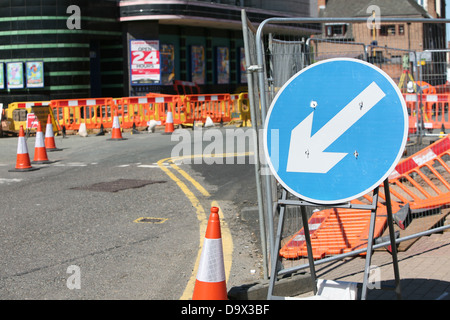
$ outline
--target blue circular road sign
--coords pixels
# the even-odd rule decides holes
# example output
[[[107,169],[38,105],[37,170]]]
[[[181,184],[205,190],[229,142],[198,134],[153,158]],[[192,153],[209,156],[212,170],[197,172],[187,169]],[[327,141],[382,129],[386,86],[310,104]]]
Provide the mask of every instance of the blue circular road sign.
[[[408,131],[408,116],[405,101],[398,87],[386,73],[372,64],[357,59],[337,58],[322,61],[309,66],[295,75],[279,90],[270,107],[265,123],[264,148],[267,161],[271,171],[281,185],[294,195],[304,200],[321,204],[337,204],[355,199],[373,190],[387,178],[401,158],[406,144]]]

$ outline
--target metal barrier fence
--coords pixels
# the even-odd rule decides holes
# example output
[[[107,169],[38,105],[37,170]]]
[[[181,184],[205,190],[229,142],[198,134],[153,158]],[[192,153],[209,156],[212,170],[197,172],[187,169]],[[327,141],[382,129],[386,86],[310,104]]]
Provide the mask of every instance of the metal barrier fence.
[[[314,279],[314,265],[358,254],[370,256],[374,247],[375,238],[388,234],[390,238],[389,244],[412,241],[423,235],[448,229],[450,226],[442,226],[449,211],[449,174],[450,161],[447,149],[448,141],[444,131],[450,129],[447,72],[447,52],[445,40],[445,28],[450,20],[413,18],[380,18],[378,26],[368,23],[369,18],[273,18],[265,20],[256,31],[242,10],[243,31],[245,43],[251,112],[259,127],[264,126],[269,107],[276,95],[291,77],[306,67],[331,58],[352,58],[369,62],[385,72],[395,83],[403,95],[408,111],[409,133],[404,157],[398,164],[397,176],[393,175],[375,190],[373,195],[368,194],[349,203],[331,205],[327,207],[299,199],[287,192],[271,174],[261,175],[266,167],[267,159],[256,159],[255,172],[259,173],[258,198],[261,221],[261,234],[262,250],[265,257],[265,278],[270,273],[270,282],[268,298],[278,298],[273,295],[273,286],[278,276],[309,268]],[[362,298],[366,296],[369,258],[366,264]],[[325,90],[330,90],[335,84],[326,80],[320,85]],[[412,235],[402,237],[404,228],[409,226],[409,231],[417,226]],[[395,240],[393,221],[389,224],[389,219],[396,221],[395,229],[401,235]],[[261,150],[261,139],[256,139],[254,149]],[[394,269],[398,270],[395,247],[393,258]],[[395,284],[400,285],[397,271]],[[356,221],[362,225],[353,225]],[[303,92],[296,92],[300,97]]]

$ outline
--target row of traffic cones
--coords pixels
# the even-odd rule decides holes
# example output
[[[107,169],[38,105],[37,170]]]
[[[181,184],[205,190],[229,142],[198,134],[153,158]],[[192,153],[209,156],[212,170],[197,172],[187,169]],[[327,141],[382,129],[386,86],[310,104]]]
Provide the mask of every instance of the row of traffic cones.
[[[116,141],[121,140],[126,140],[126,138],[123,138],[121,130],[120,125],[118,114],[118,111],[116,110],[114,115],[112,128],[111,137],[111,138],[107,140],[112,140]],[[174,128],[173,117],[172,112],[168,111],[165,123],[165,130],[164,134],[170,134],[174,132]],[[97,135],[102,135],[104,134],[102,126],[100,133]],[[135,127],[133,127],[133,132],[136,132]]]
[[[38,125],[36,134],[35,151],[33,163],[39,164],[52,163],[48,158],[47,151],[60,151],[61,149],[57,148],[55,142],[52,121],[49,113],[47,121],[45,135],[43,134],[40,121]],[[19,132],[17,155],[16,164],[15,168],[8,171],[14,172],[30,171],[39,169],[31,166],[27,145],[25,139],[25,135],[23,127],[21,125]],[[117,109],[113,120],[112,133],[110,141],[127,140],[122,135]],[[174,129],[172,113],[168,112],[165,128],[165,134],[172,133]]]
[[[52,163],[48,158],[47,151],[57,151],[62,150],[56,147],[51,119],[50,115],[48,115],[45,137],[42,131],[41,124],[39,121],[36,134],[35,149],[33,163],[39,164]],[[28,149],[25,139],[25,133],[23,127],[24,126],[20,126],[18,143],[16,165],[14,169],[8,170],[11,172],[23,172],[37,170],[40,168],[32,167],[31,164]]]

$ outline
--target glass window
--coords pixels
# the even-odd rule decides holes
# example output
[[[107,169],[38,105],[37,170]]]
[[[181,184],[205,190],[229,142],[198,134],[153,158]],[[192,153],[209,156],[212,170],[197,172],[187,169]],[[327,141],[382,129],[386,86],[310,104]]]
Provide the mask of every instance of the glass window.
[[[382,25],[379,32],[380,36],[392,36],[396,34],[396,26],[394,25]]]
[[[327,37],[331,37],[344,36],[347,30],[347,25],[343,24],[341,25],[326,25],[325,28],[326,35]]]

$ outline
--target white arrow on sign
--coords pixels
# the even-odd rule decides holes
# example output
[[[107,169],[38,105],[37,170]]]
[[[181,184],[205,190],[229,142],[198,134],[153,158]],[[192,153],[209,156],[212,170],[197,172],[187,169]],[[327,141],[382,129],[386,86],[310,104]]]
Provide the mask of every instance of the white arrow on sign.
[[[385,94],[374,81],[357,96],[319,130],[312,137],[311,134],[314,111],[292,130],[286,172],[326,173],[344,158],[349,153],[332,153],[323,151],[327,148],[352,126],[383,98]]]

